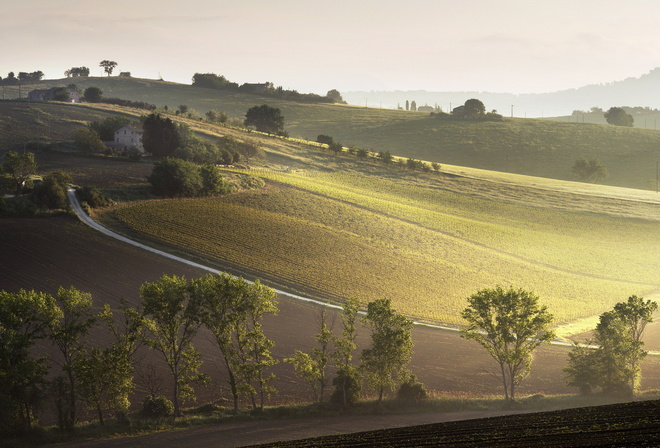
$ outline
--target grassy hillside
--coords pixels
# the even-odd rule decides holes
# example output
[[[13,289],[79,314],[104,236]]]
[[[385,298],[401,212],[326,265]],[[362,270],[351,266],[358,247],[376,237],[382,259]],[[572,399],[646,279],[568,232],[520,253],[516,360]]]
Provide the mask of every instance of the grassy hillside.
[[[281,109],[285,118],[285,127],[292,136],[314,140],[318,134],[329,134],[346,145],[366,148],[376,152],[386,150],[398,155],[442,163],[560,179],[572,179],[571,168],[576,159],[582,157],[597,157],[605,164],[610,173],[604,184],[645,189],[655,187],[656,172],[655,167],[659,156],[660,132],[653,129],[626,129],[611,126],[532,119],[507,119],[500,123],[443,122],[432,118],[426,113],[341,105],[292,103],[264,97],[213,90],[166,82],[131,78],[102,77],[43,81],[41,85],[64,85],[73,81],[82,89],[91,86],[99,86],[106,96],[145,101],[161,107],[166,105],[173,109],[184,103],[202,114],[211,109],[227,112],[232,117],[243,118],[247,109],[255,105],[266,103]]]

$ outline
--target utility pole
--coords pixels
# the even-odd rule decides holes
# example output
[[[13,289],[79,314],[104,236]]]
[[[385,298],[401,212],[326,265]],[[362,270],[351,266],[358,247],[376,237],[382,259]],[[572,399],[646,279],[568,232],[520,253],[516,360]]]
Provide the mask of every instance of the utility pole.
[[[514,114],[514,105],[511,105],[511,118],[513,118]]]
[[[660,162],[656,161],[656,193],[660,192]]]

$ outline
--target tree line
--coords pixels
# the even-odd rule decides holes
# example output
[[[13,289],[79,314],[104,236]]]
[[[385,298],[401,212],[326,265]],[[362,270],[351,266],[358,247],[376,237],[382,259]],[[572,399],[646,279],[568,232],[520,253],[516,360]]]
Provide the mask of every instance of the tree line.
[[[90,294],[62,286],[54,296],[37,291],[0,292],[0,413],[6,433],[31,429],[37,421],[38,409],[50,398],[62,430],[73,430],[84,406],[95,413],[101,425],[110,412],[120,421],[127,420],[135,385],[135,353],[143,346],[157,353],[169,370],[170,398],[161,395],[158,387],[146,385],[147,393],[142,406],[143,415],[180,417],[185,400],[195,398],[195,388],[209,380],[209,376],[201,372],[202,358],[194,343],[202,328],[208,331],[218,349],[218,358],[231,395],[232,411],[237,414],[242,400],[255,410],[263,409],[269,396],[276,392],[273,366],[281,361],[291,364],[299,378],[306,383],[315,401],[325,402],[327,389],[332,385],[329,403],[339,408],[355,406],[366,386],[382,400],[385,394],[395,391],[400,399],[414,400],[426,398],[426,389],[408,369],[413,350],[412,321],[394,310],[388,298],[369,302],[361,318],[358,299],[346,299],[340,312],[341,328],[337,335],[324,309],[319,314],[314,342],[308,351],[298,350],[280,361],[272,356],[273,341],[268,338],[262,327],[263,316],[278,314],[275,290],[262,284],[224,273],[187,280],[183,277],[164,275],[155,282],[146,282],[139,287],[140,307],[131,307],[122,299],[116,311],[106,304],[96,311]],[[553,318],[536,294],[523,289],[497,287],[482,289],[470,297],[462,315],[466,323],[460,337],[478,342],[497,363],[492,375],[500,380],[506,401],[515,401],[517,385],[530,373],[534,350],[556,337],[550,328]],[[601,315],[594,341],[572,347],[565,370],[568,384],[587,394],[597,387],[606,393],[630,396],[638,389],[645,352],[642,336],[658,304],[633,296]],[[109,344],[90,347],[86,340],[91,331],[105,330]],[[356,355],[359,320],[370,333],[370,343]],[[52,344],[58,359],[38,355],[37,345]]]
[[[33,72],[19,72],[17,77],[14,72],[9,72],[5,78],[0,77],[0,85],[10,86],[17,85],[23,83],[40,81],[43,78],[44,74],[42,71],[37,71]]]
[[[183,277],[164,275],[155,282],[145,282],[139,289],[141,307],[130,307],[123,299],[116,311],[106,304],[96,311],[91,295],[73,288],[60,288],[55,295],[34,291],[0,292],[0,404],[0,415],[5,433],[28,430],[37,423],[37,412],[49,398],[56,412],[59,428],[72,431],[85,407],[95,413],[102,425],[110,412],[120,421],[128,419],[130,400],[135,389],[135,354],[142,345],[157,353],[168,368],[171,387],[170,399],[157,395],[157,388],[151,388],[143,404],[147,412],[156,409],[180,417],[184,400],[195,397],[195,387],[208,381],[209,377],[201,372],[201,357],[195,346],[195,338],[202,329],[208,330],[218,349],[218,358],[231,395],[233,412],[239,412],[240,399],[261,410],[269,396],[276,391],[271,367],[280,362],[270,354],[274,344],[262,330],[262,317],[278,313],[275,291],[257,281],[251,282],[224,273],[206,276],[188,281]],[[320,402],[327,382],[327,368],[331,358],[336,366],[334,402],[342,406],[352,405],[359,397],[362,373],[379,395],[410,379],[407,369],[413,345],[411,335],[412,322],[394,311],[388,299],[370,302],[363,320],[371,331],[372,345],[361,352],[362,366],[352,364],[359,303],[356,299],[346,301],[342,314],[343,330],[341,336],[334,336],[324,323],[316,339],[321,347],[308,356],[299,350],[284,361],[292,364],[298,374],[314,388],[321,385]],[[109,341],[107,345],[89,346],[87,339],[92,330],[105,332]],[[39,356],[35,347],[50,343],[57,353],[56,357]]]
[[[245,83],[241,85],[226,79],[223,75],[219,75],[212,73],[194,73],[192,80],[192,86],[223,90],[228,90],[251,94],[256,94],[264,96],[268,96],[291,101],[315,103],[345,103],[341,96],[340,92],[335,89],[329,90],[325,96],[311,93],[300,93],[296,90],[287,90],[280,86],[276,87],[270,82],[255,84]]]

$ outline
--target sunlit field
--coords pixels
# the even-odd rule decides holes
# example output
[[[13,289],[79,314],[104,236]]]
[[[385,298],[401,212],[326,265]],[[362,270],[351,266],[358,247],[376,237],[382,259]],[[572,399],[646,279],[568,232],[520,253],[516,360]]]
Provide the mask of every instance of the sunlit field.
[[[458,324],[468,296],[479,289],[499,284],[535,290],[561,323],[599,313],[632,294],[644,295],[659,288],[660,244],[654,237],[660,230],[660,222],[574,213],[512,204],[452,193],[429,185],[413,186],[385,179],[346,173],[291,173],[263,170],[251,171],[271,181],[265,191],[246,192],[222,198],[141,202],[121,207],[113,215],[134,231],[182,250],[195,252],[214,262],[263,275],[294,288],[339,302],[352,295],[367,301],[382,297],[390,297],[400,311],[422,320]]]

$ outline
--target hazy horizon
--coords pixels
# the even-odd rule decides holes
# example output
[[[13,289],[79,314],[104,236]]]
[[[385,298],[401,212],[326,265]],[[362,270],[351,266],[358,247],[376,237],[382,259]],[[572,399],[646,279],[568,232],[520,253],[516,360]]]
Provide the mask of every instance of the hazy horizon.
[[[8,20],[0,30],[1,73],[42,70],[49,79],[61,78],[69,67],[89,66],[92,76],[103,76],[100,60],[109,59],[118,62],[115,74],[127,70],[135,76],[190,84],[193,73],[216,72],[237,83],[269,81],[288,89],[324,94],[331,89],[342,91],[420,90],[433,91],[478,91],[516,94],[552,92],[637,77],[660,65],[660,55],[653,45],[660,37],[655,21],[660,14],[660,1],[584,0],[577,2],[562,0],[544,4],[525,0],[478,0],[454,1],[412,0],[403,5],[389,1],[338,1],[330,3],[288,0],[275,3],[259,0],[249,3],[195,0],[186,3],[146,0],[138,3],[121,0],[110,2],[70,0],[27,0],[5,4],[2,11]]]

